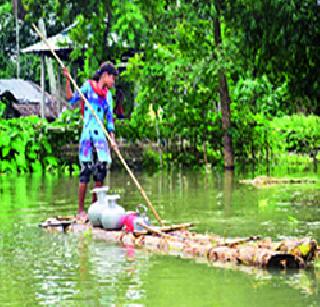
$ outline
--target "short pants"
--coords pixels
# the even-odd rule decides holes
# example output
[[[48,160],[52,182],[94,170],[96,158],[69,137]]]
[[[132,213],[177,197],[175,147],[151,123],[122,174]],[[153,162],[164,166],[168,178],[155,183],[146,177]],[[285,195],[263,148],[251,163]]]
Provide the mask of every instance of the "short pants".
[[[88,183],[90,180],[90,175],[93,174],[94,181],[103,181],[106,176],[107,170],[107,164],[111,162],[111,156],[109,147],[106,138],[101,130],[102,129],[93,129],[91,130],[87,129],[82,132],[80,140],[79,158],[81,170],[80,171],[80,182],[84,183]]]

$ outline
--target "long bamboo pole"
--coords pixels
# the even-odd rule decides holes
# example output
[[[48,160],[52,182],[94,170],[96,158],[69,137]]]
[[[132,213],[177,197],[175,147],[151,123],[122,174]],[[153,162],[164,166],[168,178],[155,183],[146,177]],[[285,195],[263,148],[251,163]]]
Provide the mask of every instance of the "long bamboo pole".
[[[122,156],[117,146],[114,146],[113,150],[115,151],[118,157],[130,176],[133,181],[152,212],[154,216],[161,225],[165,225],[164,224],[145,192]],[[92,113],[102,129],[110,144],[114,144],[113,140],[112,140],[107,131],[90,104],[83,94],[81,93],[80,89],[74,80],[69,74],[70,81],[71,81],[75,88],[79,93],[81,97]],[[33,23],[33,27],[39,36],[45,43],[51,51],[54,56],[59,64],[64,69],[66,68],[64,64],[60,59],[53,48],[52,48],[47,40],[35,25]]]

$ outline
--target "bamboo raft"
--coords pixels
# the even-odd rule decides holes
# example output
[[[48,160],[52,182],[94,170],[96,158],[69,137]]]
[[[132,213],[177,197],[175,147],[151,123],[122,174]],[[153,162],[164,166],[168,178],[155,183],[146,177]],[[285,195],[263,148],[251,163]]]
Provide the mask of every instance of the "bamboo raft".
[[[142,232],[132,233],[127,233],[123,231],[110,231],[98,227],[94,227],[89,223],[79,224],[72,218],[65,219],[61,218],[51,218],[39,225],[49,231],[58,231],[69,232],[77,234],[89,234],[95,239],[122,244],[127,247],[143,248],[150,251],[158,253],[178,256],[182,258],[188,258],[213,263],[232,263],[236,265],[241,265],[264,268],[304,268],[311,265],[317,255],[318,249],[317,242],[310,238],[292,239],[288,239],[277,242],[273,242],[270,238],[262,238],[257,236],[242,238],[234,238],[232,239],[210,234],[198,234],[187,229],[192,225],[188,223],[164,227],[154,227],[143,225],[146,230]]]

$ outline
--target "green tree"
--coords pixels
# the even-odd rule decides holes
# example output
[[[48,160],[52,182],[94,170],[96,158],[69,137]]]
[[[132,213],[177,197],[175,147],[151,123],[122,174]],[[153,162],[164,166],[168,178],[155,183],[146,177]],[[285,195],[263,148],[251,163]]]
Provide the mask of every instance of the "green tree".
[[[240,1],[228,1],[226,8],[226,22],[235,34],[242,38],[238,46],[242,53],[243,65],[243,71],[252,71],[254,78],[266,75],[275,86],[280,86],[283,82],[287,81],[291,98],[287,102],[280,106],[282,110],[293,112],[299,111],[320,113],[318,101],[320,94],[320,89],[318,69],[320,65],[320,55],[317,49],[320,33],[319,23],[320,13],[320,7],[315,0],[306,0],[302,1],[296,0],[289,1],[279,0],[265,0],[253,1],[242,0]]]
[[[216,4],[211,2],[179,1],[178,5],[176,1],[140,1],[139,5],[147,26],[147,39],[144,44],[143,53],[131,61],[133,67],[128,67],[126,75],[139,82],[141,90],[137,98],[141,114],[145,114],[148,109],[147,105],[152,105],[154,111],[162,110],[162,122],[167,128],[162,129],[162,135],[170,137],[179,134],[182,138],[191,139],[199,151],[206,150],[206,142],[209,141],[210,146],[218,150],[221,144],[216,140],[222,137],[217,130],[221,116],[219,99],[222,103],[225,158],[226,167],[233,167],[230,126],[230,97],[228,91],[226,79],[231,73],[232,69],[230,64],[232,53],[225,49],[226,44],[222,42],[221,28],[223,24],[223,15],[221,9],[217,15]],[[142,117],[136,116],[142,121]]]

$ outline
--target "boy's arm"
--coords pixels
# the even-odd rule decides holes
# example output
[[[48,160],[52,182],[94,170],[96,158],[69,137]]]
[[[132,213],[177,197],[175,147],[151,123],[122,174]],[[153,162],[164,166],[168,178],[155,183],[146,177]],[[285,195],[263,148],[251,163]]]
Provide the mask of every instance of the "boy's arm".
[[[112,141],[111,143],[111,147],[114,148],[116,146],[115,137],[114,131],[115,131],[114,123],[113,118],[113,108],[112,99],[112,95],[110,91],[108,91],[107,96],[107,107],[106,112],[107,126],[107,130],[109,134]]]
[[[106,107],[107,107],[105,111],[106,111],[107,127],[107,131],[114,134],[114,130],[115,130],[114,126],[113,117],[113,110],[112,99],[112,95],[110,91],[109,90],[107,94],[107,98],[106,100],[107,104]]]
[[[70,104],[73,104],[77,102],[81,99],[80,93],[77,90],[73,95],[71,88],[70,79],[70,75],[69,71],[65,68],[63,72],[65,77],[66,77],[66,98]],[[85,82],[80,89],[81,93],[85,95],[88,91],[88,82]]]
[[[66,99],[69,101],[72,97],[72,92],[70,82],[70,75],[69,71],[65,68],[64,67],[63,73],[66,79],[66,85],[65,89],[66,93]]]

